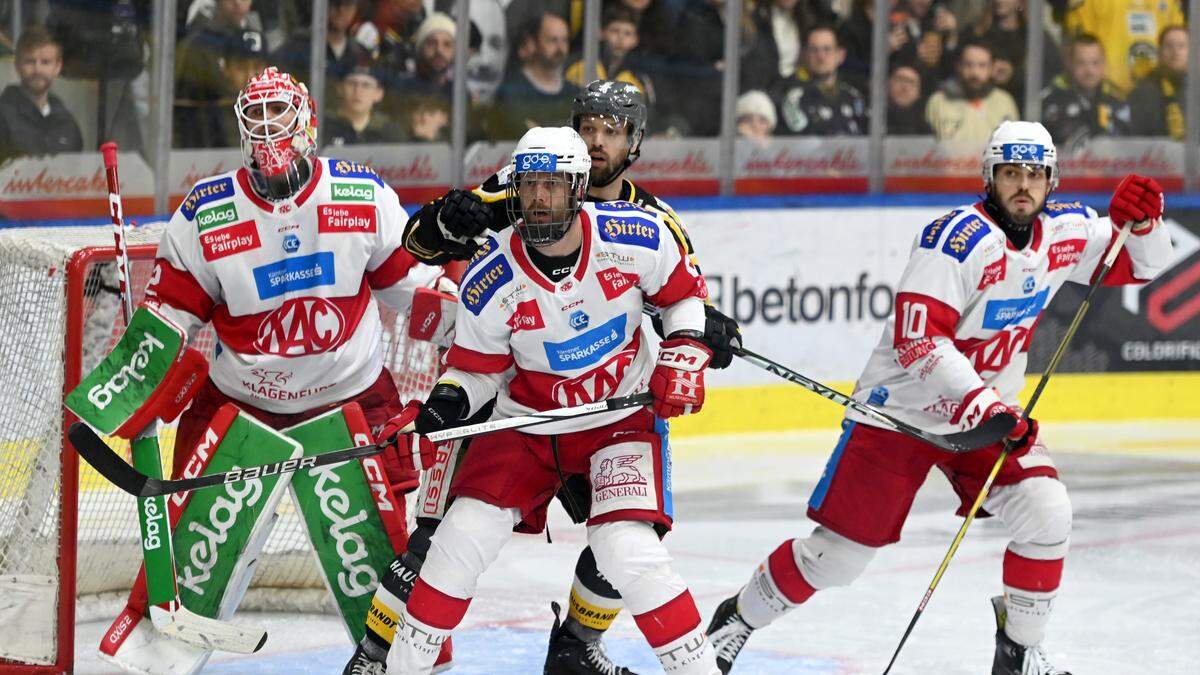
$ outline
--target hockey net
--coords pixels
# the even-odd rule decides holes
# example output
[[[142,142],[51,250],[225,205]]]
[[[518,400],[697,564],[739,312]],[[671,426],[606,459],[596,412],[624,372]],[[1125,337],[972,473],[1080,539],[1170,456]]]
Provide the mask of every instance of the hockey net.
[[[0,637],[0,672],[66,671],[73,661],[75,620],[113,618],[123,604],[142,560],[134,500],[106,482],[64,444],[64,429],[70,421],[62,404],[64,394],[106,355],[124,330],[111,230],[105,227],[17,228],[0,233]],[[333,611],[295,507],[286,496],[242,607],[249,609]],[[434,344],[406,340],[405,319],[381,305],[385,360],[404,398],[422,398],[437,378],[438,355]],[[150,275],[161,225],[131,229],[129,238],[132,286],[138,303]],[[162,434],[164,467],[170,467],[175,429],[170,424]],[[192,345],[210,354],[215,341],[208,327]]]

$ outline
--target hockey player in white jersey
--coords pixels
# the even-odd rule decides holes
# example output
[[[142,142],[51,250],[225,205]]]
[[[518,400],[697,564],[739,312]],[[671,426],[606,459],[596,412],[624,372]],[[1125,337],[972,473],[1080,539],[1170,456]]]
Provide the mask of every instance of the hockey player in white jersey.
[[[668,673],[717,673],[714,654],[706,639],[691,595],[658,537],[672,525],[671,501],[663,454],[665,428],[655,423],[655,415],[665,418],[698,411],[703,403],[704,371],[712,352],[703,344],[705,284],[683,249],[656,214],[625,202],[585,204],[590,162],[586,145],[572,128],[534,128],[521,139],[513,155],[510,191],[514,228],[489,236],[466,270],[447,371],[426,404],[414,404],[388,426],[399,430],[415,419],[416,433],[398,438],[400,447],[419,446],[426,463],[433,458],[434,448],[421,434],[458,423],[494,398],[497,418],[630,395],[649,387],[655,398],[654,412],[644,408],[618,411],[521,431],[504,431],[477,437],[462,460],[449,492],[454,499],[433,537],[430,551],[398,622],[387,664],[392,673],[428,673],[439,647],[465,614],[480,576],[514,530],[537,533],[544,527],[546,510],[565,475],[584,474],[590,482],[588,536],[599,569],[618,591]],[[662,308],[666,339],[653,354],[640,325],[644,300]]]
[[[376,299],[405,314],[415,288],[433,285],[441,276],[441,268],[418,263],[401,245],[402,233],[407,217],[395,193],[366,165],[316,156],[317,117],[305,86],[286,74],[269,67],[246,83],[234,106],[242,141],[243,168],[199,181],[173,215],[160,244],[145,301],[193,338],[204,325],[211,323],[219,343],[208,378],[179,422],[172,474],[179,475],[216,411],[229,401],[274,429],[287,428],[350,402],[358,403],[369,425],[376,430],[403,408],[394,381],[383,365],[382,329]],[[387,457],[383,465],[397,505],[403,510],[403,493],[416,488],[416,473]],[[140,617],[146,609],[145,579],[139,576],[124,616]],[[391,534],[403,551],[405,532]]]
[[[1047,202],[1059,179],[1055,148],[1048,132],[1037,122],[1004,122],[994,131],[982,157],[986,200],[957,208],[926,226],[914,242],[910,260],[897,288],[894,321],[887,325],[856,386],[855,399],[869,402],[908,423],[938,434],[968,429],[1001,412],[1017,412],[1030,341],[1040,314],[1065,282],[1090,283],[1118,228],[1133,222],[1132,232],[1104,283],[1111,285],[1145,283],[1168,265],[1173,248],[1161,221],[1164,195],[1155,181],[1131,174],[1115,190],[1107,220],[1081,204]],[[786,540],[756,569],[746,587],[719,606],[708,628],[722,672],[728,672],[748,637],[822,589],[849,584],[860,575],[879,547],[897,542],[916,493],[934,465],[946,475],[963,502],[958,515],[965,515],[1002,450],[999,445],[960,455],[949,454],[848,411],[840,439],[810,499],[808,516],[819,525],[808,537]],[[992,675],[1066,675],[1049,663],[1041,647],[1068,549],[1072,512],[1067,493],[1039,436],[1037,422],[1030,420],[1013,430],[1014,445],[980,514],[998,516],[1011,536],[1002,564],[1003,595],[991,599],[998,624]]]

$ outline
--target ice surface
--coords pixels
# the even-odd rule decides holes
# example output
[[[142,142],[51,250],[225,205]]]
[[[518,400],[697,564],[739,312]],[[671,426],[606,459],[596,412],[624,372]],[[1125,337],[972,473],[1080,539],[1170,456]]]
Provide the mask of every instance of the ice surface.
[[[1079,675],[1122,675],[1134,673],[1196,673],[1200,658],[1200,422],[1150,422],[1138,424],[1046,424],[1044,432],[1073,498],[1075,516],[1072,548],[1046,646],[1053,661]],[[832,431],[675,440],[676,529],[665,539],[707,620],[716,605],[746,581],[755,566],[786,537],[807,535],[813,525],[804,517],[805,503],[837,434]],[[752,637],[733,672],[772,674],[881,673],[961,521],[952,515],[956,500],[943,479],[935,473],[920,493],[900,544],[882,550],[857,584],[816,594],[811,601]],[[551,618],[549,602],[564,599],[585,534],[553,506],[550,545],[543,536],[515,536],[481,581],[479,594],[454,639],[458,674],[540,673]],[[1000,559],[1007,539],[997,522],[975,522],[892,672],[976,675],[989,672],[994,628],[988,598],[1000,590]],[[249,657],[216,656],[206,673],[339,673],[351,650],[341,626],[331,616],[256,614],[239,615],[238,622],[266,627],[271,635],[263,652]],[[621,614],[606,640],[614,659],[641,672],[661,672],[627,612]],[[112,670],[94,655],[105,621],[79,625],[76,673],[106,673]]]

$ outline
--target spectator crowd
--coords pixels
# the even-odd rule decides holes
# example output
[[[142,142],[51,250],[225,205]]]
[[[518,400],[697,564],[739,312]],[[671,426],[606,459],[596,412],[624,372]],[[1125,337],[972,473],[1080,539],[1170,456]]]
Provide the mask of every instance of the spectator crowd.
[[[884,107],[889,136],[932,135],[940,139],[979,142],[1002,120],[1020,118],[1026,106],[1027,40],[1029,21],[1045,28],[1039,115],[1058,143],[1071,147],[1101,136],[1166,136],[1183,139],[1188,37],[1182,0],[1050,0],[1047,10],[1053,21],[1027,16],[1025,0],[889,0],[885,102],[870,101],[874,0],[743,0],[738,63],[725,63],[725,0],[602,0],[598,76],[632,83],[644,93],[650,109],[648,136],[715,136],[719,128],[723,73],[738,68],[737,130],[740,136],[760,141],[779,136],[854,136],[867,134],[873,109]],[[329,0],[325,37],[325,83],[320,114],[323,145],[446,141],[449,136],[457,27],[454,0]],[[0,34],[0,52],[10,52],[18,80],[0,93],[0,158],[83,150],[79,121],[52,89],[59,75],[97,79],[104,100],[137,101],[137,81],[146,79],[149,0],[115,0],[93,19],[105,36],[125,30],[130,49],[112,42],[97,46],[73,24],[89,23],[78,0],[38,0],[31,22],[15,41]],[[583,0],[470,0],[467,70],[468,140],[514,139],[530,126],[563,124],[572,97],[586,81],[583,59]],[[272,64],[307,82],[312,61],[311,4],[292,0],[178,0],[173,119],[174,148],[224,148],[238,145],[230,108],[243,81]],[[137,119],[138,104],[110,103],[98,122],[109,135],[122,120]],[[112,83],[125,83],[114,99]]]

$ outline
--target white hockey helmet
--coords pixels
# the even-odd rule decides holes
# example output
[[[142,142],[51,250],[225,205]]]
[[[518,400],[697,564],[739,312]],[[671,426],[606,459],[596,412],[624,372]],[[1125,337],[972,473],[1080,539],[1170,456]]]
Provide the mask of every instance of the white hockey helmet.
[[[526,243],[537,246],[554,243],[564,237],[586,199],[591,161],[586,144],[572,127],[537,127],[527,131],[519,141],[512,155],[508,180],[506,206],[510,221],[514,223],[518,233]],[[522,185],[551,185],[545,195],[538,197],[526,193],[526,200],[531,202],[528,207],[521,200]],[[552,188],[556,184],[566,185],[565,193]]]
[[[983,153],[982,172],[985,188],[989,188],[993,181],[995,166],[1003,164],[1020,164],[1034,166],[1044,166],[1049,172],[1049,190],[1054,191],[1060,178],[1057,168],[1057,152],[1051,135],[1041,123],[1024,121],[1003,121],[993,132]]]

